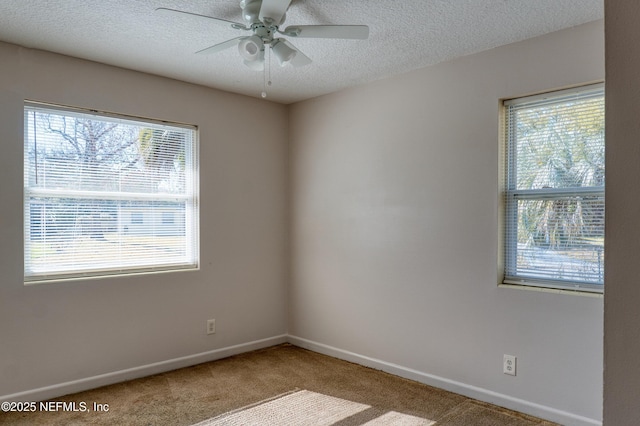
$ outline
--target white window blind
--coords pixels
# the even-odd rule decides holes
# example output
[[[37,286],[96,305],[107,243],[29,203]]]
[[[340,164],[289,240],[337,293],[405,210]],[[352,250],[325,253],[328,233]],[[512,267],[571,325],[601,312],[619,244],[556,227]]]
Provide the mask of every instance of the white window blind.
[[[199,259],[197,133],[193,126],[163,123],[70,109],[28,102],[24,109],[24,266],[25,282],[197,268]]]
[[[605,169],[604,154],[604,96],[602,84],[505,102],[507,151],[505,205],[504,270],[504,282],[555,288],[566,288],[596,292],[603,292],[604,262]]]

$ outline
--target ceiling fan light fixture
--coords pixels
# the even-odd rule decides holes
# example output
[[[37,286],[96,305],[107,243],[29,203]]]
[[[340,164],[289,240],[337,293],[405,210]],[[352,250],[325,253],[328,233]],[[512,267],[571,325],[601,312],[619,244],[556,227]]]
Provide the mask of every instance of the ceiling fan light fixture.
[[[252,35],[254,36],[247,37],[240,41],[238,45],[238,49],[241,56],[247,61],[255,61],[259,60],[264,57],[264,44],[261,38],[256,35]]]
[[[255,71],[263,71],[264,69],[264,58],[256,60],[252,61],[250,61],[244,60],[243,63],[249,68]]]
[[[296,50],[291,48],[280,39],[275,39],[272,45],[272,50],[276,58],[281,66],[284,66],[292,60],[296,56],[297,52]]]

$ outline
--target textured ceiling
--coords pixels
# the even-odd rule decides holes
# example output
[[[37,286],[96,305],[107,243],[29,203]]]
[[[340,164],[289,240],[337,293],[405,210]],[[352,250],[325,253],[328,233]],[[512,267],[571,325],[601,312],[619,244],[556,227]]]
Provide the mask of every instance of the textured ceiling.
[[[292,43],[314,61],[302,68],[282,67],[273,58],[270,69],[272,84],[267,90],[269,100],[284,103],[295,102],[495,47],[603,18],[603,0],[292,0],[283,28],[293,24],[365,24],[370,26],[369,40],[293,39]],[[0,0],[0,41],[36,48],[173,78],[259,98],[263,89],[264,74],[245,67],[235,48],[212,55],[194,55],[198,50],[247,33],[180,16],[163,16],[153,11],[159,7],[172,8],[238,22],[242,22],[239,0]]]

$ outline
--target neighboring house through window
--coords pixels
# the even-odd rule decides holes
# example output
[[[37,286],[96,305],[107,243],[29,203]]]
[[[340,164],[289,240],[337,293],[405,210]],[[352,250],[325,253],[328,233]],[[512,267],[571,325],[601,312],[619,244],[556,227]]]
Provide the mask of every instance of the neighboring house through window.
[[[133,224],[140,225],[144,223],[144,217],[143,212],[139,211],[133,211],[135,212],[131,212],[131,224]]]
[[[174,216],[174,212],[168,211],[164,211],[162,212],[161,213],[161,220],[163,225],[173,225],[175,222]]]

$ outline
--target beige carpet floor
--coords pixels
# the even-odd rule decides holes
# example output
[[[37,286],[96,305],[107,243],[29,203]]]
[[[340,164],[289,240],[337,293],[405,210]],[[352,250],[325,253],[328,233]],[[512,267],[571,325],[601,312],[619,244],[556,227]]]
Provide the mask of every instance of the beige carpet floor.
[[[91,411],[83,412],[68,411],[24,413],[0,413],[0,425],[181,425],[188,426],[231,412],[235,412],[281,395],[298,391],[307,391],[367,406],[332,424],[339,426],[382,424],[380,420],[396,418],[423,419],[437,426],[504,426],[555,425],[545,421],[385,373],[302,349],[288,344],[277,346],[187,368],[108,386],[58,398],[51,401],[83,403]],[[108,404],[108,412],[92,411],[93,403]]]

